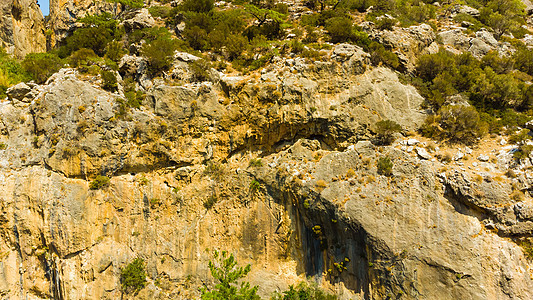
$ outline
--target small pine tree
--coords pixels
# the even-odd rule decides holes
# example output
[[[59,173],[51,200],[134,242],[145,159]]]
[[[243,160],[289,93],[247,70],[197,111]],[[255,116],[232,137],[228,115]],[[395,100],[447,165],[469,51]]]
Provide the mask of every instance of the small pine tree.
[[[128,293],[137,292],[146,286],[146,274],[144,266],[144,260],[140,258],[136,258],[136,259],[123,269],[122,268],[120,279],[123,292]]]
[[[202,300],[228,299],[235,300],[259,300],[260,298],[256,293],[258,288],[257,286],[251,287],[248,282],[241,282],[240,287],[236,284],[239,279],[243,278],[250,272],[251,268],[250,263],[245,267],[237,267],[237,262],[232,254],[229,254],[225,251],[219,252],[215,250],[214,255],[215,262],[209,261],[208,265],[212,275],[215,279],[217,283],[212,290],[206,287],[200,288]]]

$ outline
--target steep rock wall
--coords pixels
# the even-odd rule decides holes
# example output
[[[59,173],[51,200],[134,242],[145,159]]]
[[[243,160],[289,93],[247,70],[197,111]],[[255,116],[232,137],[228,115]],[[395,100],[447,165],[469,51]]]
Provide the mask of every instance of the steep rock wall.
[[[5,0],[0,3],[0,46],[5,48],[7,52],[13,54],[18,57],[24,57],[26,54],[34,52],[42,52],[46,51],[45,25],[42,13],[35,0]]]

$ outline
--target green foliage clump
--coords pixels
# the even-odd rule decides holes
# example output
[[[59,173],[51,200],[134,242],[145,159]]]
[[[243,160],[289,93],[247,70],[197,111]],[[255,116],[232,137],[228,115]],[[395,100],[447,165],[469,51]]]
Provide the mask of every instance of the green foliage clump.
[[[257,158],[257,159],[252,158],[251,160],[250,158],[249,165],[251,167],[262,167],[263,165],[261,158]]]
[[[102,70],[100,74],[101,74],[102,82],[102,88],[108,91],[114,92],[117,90],[118,86],[117,79],[115,74],[113,71],[103,70]]]
[[[140,258],[136,258],[129,264],[125,268],[121,270],[120,279],[123,292],[128,293],[137,292],[144,288],[147,282],[146,277],[145,266],[144,260]]]
[[[168,39],[163,37],[160,37],[149,43],[143,45],[142,50],[143,55],[147,57],[148,63],[148,70],[150,74],[155,75],[162,73],[170,68],[175,50],[177,50],[178,46],[176,41],[172,39]]]
[[[22,62],[22,66],[26,72],[30,74],[35,81],[40,84],[44,83],[49,77],[60,69],[63,65],[63,61],[56,55],[52,53],[29,53]]]
[[[436,115],[431,115],[426,118],[425,123],[421,126],[421,131],[424,136],[448,141],[454,143],[472,144],[479,138],[486,134],[487,130],[487,124],[480,120],[480,116],[475,108],[471,106],[455,105],[448,105],[441,108]]]
[[[202,294],[201,297],[202,300],[217,300],[222,299],[245,300],[257,300],[261,298],[256,294],[258,287],[251,287],[248,282],[242,281],[238,286],[238,282],[250,272],[251,268],[250,263],[244,267],[237,267],[237,262],[232,254],[229,254],[225,251],[220,252],[216,250],[214,252],[214,261],[209,261],[208,266],[212,275],[216,281],[216,285],[210,289],[205,286],[200,289]]]
[[[97,55],[102,56],[104,55],[107,44],[115,38],[119,38],[122,34],[117,27],[118,23],[110,13],[105,12],[99,15],[89,15],[79,20],[85,27],[75,30],[73,34],[65,39],[64,45],[61,46],[59,50],[59,56],[64,58],[68,56],[73,52],[82,48],[92,49]]]
[[[126,78],[123,85],[124,89],[124,95],[127,100],[126,104],[127,104],[128,107],[139,108],[142,104],[145,94],[141,91],[136,89],[135,85],[135,81],[131,78]]]
[[[106,176],[99,175],[90,183],[89,187],[91,190],[95,190],[100,189],[109,185],[110,181],[110,178]]]
[[[26,72],[26,71],[18,61],[6,53],[4,49],[0,47],[0,98],[4,98],[6,96],[6,92],[8,88],[20,82],[29,80],[31,75]]]
[[[301,282],[296,288],[292,285],[289,286],[289,290],[283,292],[282,294],[276,293],[271,297],[271,300],[335,300],[339,298],[334,295],[328,294],[318,287],[316,283],[311,283]]]
[[[489,112],[495,109],[499,110],[507,108],[525,109],[531,101],[527,92],[529,88],[525,82],[516,74],[509,71],[512,64],[508,59],[496,57],[492,53],[482,61],[477,60],[469,53],[456,55],[444,50],[442,50],[435,54],[421,56],[417,61],[416,73],[422,82],[415,83],[422,95],[426,97],[433,108],[438,109],[443,105],[448,97],[460,93],[468,97],[471,103],[483,112]]]
[[[380,157],[377,162],[377,169],[379,174],[383,175],[388,176],[392,175],[392,172],[393,164],[390,158],[388,157]]]
[[[401,132],[402,128],[399,124],[391,120],[382,120],[376,123],[376,131],[378,140],[382,143],[388,145],[392,143],[393,141],[393,134],[396,133]]]
[[[147,9],[154,18],[158,17],[162,18],[166,18],[169,16],[170,12],[170,8],[166,6],[152,6]]]

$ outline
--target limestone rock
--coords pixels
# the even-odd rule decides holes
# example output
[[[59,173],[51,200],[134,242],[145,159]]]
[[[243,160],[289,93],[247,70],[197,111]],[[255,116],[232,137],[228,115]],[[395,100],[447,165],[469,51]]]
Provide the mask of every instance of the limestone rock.
[[[5,48],[7,52],[21,58],[29,53],[36,52],[42,52],[46,51],[46,44],[44,18],[35,0],[3,0],[0,4],[0,35],[0,46]]]
[[[9,98],[14,99],[21,100],[33,89],[26,84],[22,82],[18,84],[9,88],[6,93]]]
[[[149,27],[154,27],[155,21],[149,12],[146,8],[142,8],[142,9],[135,11],[130,15],[124,16],[124,20],[123,24],[126,30],[131,31],[138,29],[148,28]]]
[[[363,26],[363,28],[369,35],[373,39],[382,44],[398,55],[401,64],[408,70],[414,70],[416,59],[422,53],[435,41],[436,36],[431,26],[424,24],[413,26],[406,28],[394,27],[393,31],[385,30],[383,31],[374,29],[370,26]]]
[[[418,156],[419,156],[424,159],[429,160],[432,158],[429,154],[426,149],[419,147],[416,148],[416,149]]]

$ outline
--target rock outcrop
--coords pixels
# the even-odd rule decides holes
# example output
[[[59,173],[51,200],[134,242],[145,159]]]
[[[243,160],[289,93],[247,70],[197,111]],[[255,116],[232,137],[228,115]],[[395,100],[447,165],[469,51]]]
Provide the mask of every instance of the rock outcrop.
[[[44,18],[35,0],[5,0],[0,3],[0,47],[3,47],[8,53],[13,54],[18,57],[24,57],[26,54],[34,52],[42,52],[46,51],[46,42]]]

